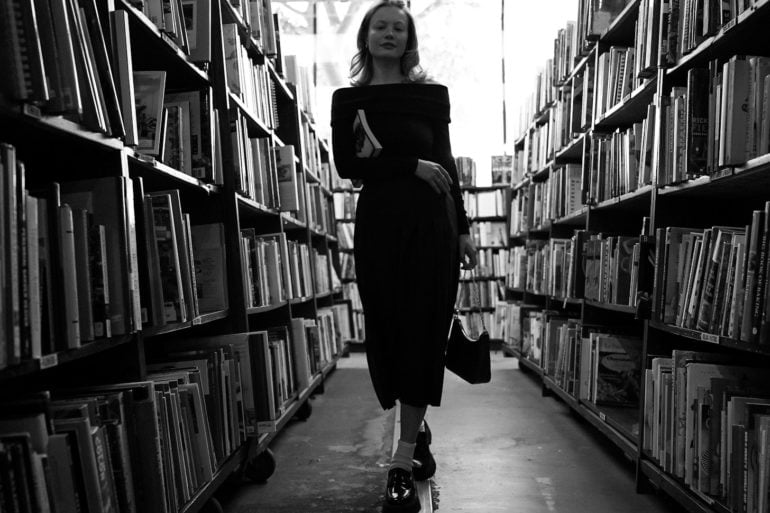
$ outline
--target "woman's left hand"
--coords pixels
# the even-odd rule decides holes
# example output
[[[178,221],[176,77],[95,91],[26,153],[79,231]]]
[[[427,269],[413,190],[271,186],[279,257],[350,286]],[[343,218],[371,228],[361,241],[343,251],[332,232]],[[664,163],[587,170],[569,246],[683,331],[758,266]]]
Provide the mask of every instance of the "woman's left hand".
[[[469,234],[461,234],[459,237],[459,251],[461,264],[461,268],[464,270],[474,269],[477,264],[477,250]]]

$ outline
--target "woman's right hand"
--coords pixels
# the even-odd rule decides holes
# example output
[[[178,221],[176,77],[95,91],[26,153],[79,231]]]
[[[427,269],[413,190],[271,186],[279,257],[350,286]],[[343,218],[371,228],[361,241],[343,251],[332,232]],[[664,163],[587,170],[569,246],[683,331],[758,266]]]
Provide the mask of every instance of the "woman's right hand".
[[[448,172],[439,164],[431,161],[419,159],[415,173],[415,175],[429,184],[438,195],[449,193],[452,179]]]

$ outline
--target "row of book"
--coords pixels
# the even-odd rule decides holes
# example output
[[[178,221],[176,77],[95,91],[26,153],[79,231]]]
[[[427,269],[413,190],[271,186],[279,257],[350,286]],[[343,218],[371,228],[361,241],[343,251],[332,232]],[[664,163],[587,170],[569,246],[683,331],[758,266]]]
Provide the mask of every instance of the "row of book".
[[[585,193],[590,200],[597,203],[631,192],[651,184],[655,139],[655,107],[651,104],[648,108],[647,117],[626,129],[617,129],[609,134],[599,134],[595,132],[585,138],[583,169],[588,187]]]
[[[354,246],[354,241],[355,223],[337,223],[337,236],[338,240],[339,248],[343,250],[352,250]]]
[[[635,71],[636,49],[631,47],[610,46],[608,50],[599,54],[596,69],[596,79],[593,110],[595,119],[599,119],[607,112],[620,103],[638,88],[644,84],[647,79],[639,78]]]
[[[127,135],[126,144],[131,145],[143,156],[150,156],[174,169],[208,182],[222,184],[221,160],[217,160],[215,146],[219,146],[217,127],[219,114],[212,106],[211,88],[191,91],[172,91],[167,88],[168,74],[163,70],[143,70],[131,72],[130,83],[124,87],[134,92],[133,105],[125,107],[124,112],[131,112],[135,108],[136,138],[134,145]]]
[[[344,192],[336,192],[334,195],[334,210],[335,218],[339,220],[348,220],[355,219],[356,207],[358,201],[359,193],[357,192],[348,191]]]
[[[592,42],[598,39],[612,24],[617,17],[625,8],[630,0],[580,0],[578,10],[577,30],[580,49],[584,52],[591,46]]]
[[[639,237],[629,236],[609,236],[602,234],[592,234],[584,238],[581,257],[585,281],[583,297],[597,302],[628,306],[636,306],[636,298],[639,287],[639,274],[640,256],[642,252]]]
[[[510,236],[517,236],[542,227],[546,225],[547,221],[561,219],[577,212],[584,204],[582,188],[582,167],[573,163],[552,168],[549,176],[544,181],[532,183],[517,190],[511,201]]]
[[[319,233],[331,235],[335,233],[335,220],[333,216],[333,210],[332,201],[327,190],[319,183],[307,183],[307,189],[306,193],[307,199],[307,206],[306,221],[310,229],[314,230]]]
[[[636,306],[637,293],[645,288],[646,283],[640,283],[640,266],[646,251],[638,237],[610,236],[599,234],[589,234],[583,230],[578,230],[569,238],[551,238],[546,241],[529,240],[526,245],[510,248],[506,287],[557,298],[579,298],[604,303],[628,306]]]
[[[224,237],[224,227],[221,223],[191,224],[189,213],[183,212],[179,189],[146,192],[143,199],[141,235],[142,289],[142,316],[145,321],[145,327],[155,327],[190,321],[203,314],[226,310],[228,306],[227,273]],[[105,271],[105,276],[118,271],[111,268]]]
[[[546,241],[540,240],[531,240],[524,246],[515,246],[510,249],[508,272],[506,276],[506,286],[513,289],[526,291],[537,294],[546,294],[549,289],[547,267],[550,255],[550,247]]]
[[[770,152],[770,109],[767,102],[770,97],[770,58],[759,56],[738,55],[732,57],[723,63],[711,61],[708,68],[693,68],[688,70],[687,87],[674,87],[669,97],[662,98],[664,125],[667,135],[663,160],[665,183],[674,183],[703,174],[717,174],[725,167],[741,165],[756,157]]]
[[[455,303],[456,307],[462,309],[486,309],[495,307],[499,299],[504,298],[505,292],[501,282],[498,280],[477,280],[473,281],[460,281],[458,288],[457,297]]]
[[[507,154],[502,155],[495,155],[491,156],[491,182],[493,185],[504,184],[513,184],[517,183],[522,179],[523,175],[517,175],[515,171],[513,155]]]
[[[2,61],[9,77],[0,87],[5,100],[29,102],[50,113],[63,114],[93,130],[124,138],[130,128],[126,128],[112,68],[123,63],[114,57],[125,57],[124,48],[130,48],[128,40],[121,28],[127,21],[124,13],[108,13],[94,1],[57,0],[52,2],[7,2],[3,7],[3,19],[8,20],[1,34],[3,40]],[[109,36],[114,31],[116,38],[114,42]],[[117,55],[110,55],[110,49],[114,49]]]
[[[247,112],[263,123],[266,128],[271,129],[278,128],[278,119],[275,95],[275,85],[271,78],[266,64],[260,64],[253,61],[250,57],[246,48],[241,42],[239,32],[239,25],[235,23],[226,23],[222,25],[227,82],[228,89],[231,94],[242,100]]]
[[[564,28],[560,28],[557,32],[557,36],[554,40],[554,52],[552,61],[553,67],[552,75],[556,84],[565,81],[569,76],[574,68],[575,62],[580,51],[578,47],[576,24],[574,21],[567,21]]]
[[[674,64],[678,62],[686,55],[698,47],[704,40],[722,30],[726,30],[733,26],[744,12],[749,11],[760,2],[756,0],[751,0],[739,2],[726,2],[722,5],[706,5],[700,6],[691,0],[682,0],[678,2],[673,2],[663,7],[668,15],[666,21],[661,27],[661,33],[666,39],[666,64]]]
[[[592,403],[598,406],[611,406],[638,407],[639,403],[642,368],[640,355],[642,342],[640,338],[616,333],[604,333],[582,326],[580,320],[551,311],[543,310],[532,305],[511,302],[501,307],[506,313],[507,336],[502,340],[508,345],[520,351],[521,356],[537,365],[563,390],[576,399]]]
[[[19,396],[4,403],[0,427],[3,488],[2,495],[4,511],[76,511],[146,512],[169,513],[178,511],[209,481],[222,463],[245,439],[242,363],[227,343],[215,340],[186,353],[168,353],[166,363],[149,364],[147,377],[140,381],[88,386]]]
[[[682,227],[668,227],[656,231],[657,240],[654,313],[655,319],[662,322],[730,338],[751,345],[764,345],[768,343],[768,286],[767,244],[770,203],[766,203],[764,210],[754,210],[750,225],[742,227],[716,226],[704,229],[693,229]]]
[[[276,305],[288,300],[311,297],[316,294],[331,292],[334,280],[331,276],[330,262],[327,254],[320,254],[316,248],[287,238],[285,233],[259,234],[252,228],[242,228],[241,233],[241,248],[246,290],[247,307],[252,308]]]
[[[343,253],[339,255],[340,263],[340,276],[343,281],[348,281],[356,279],[355,263],[355,258],[353,253]]]
[[[486,191],[471,191],[467,190],[463,191],[463,201],[467,216],[471,218],[480,217],[507,217],[507,207],[508,207],[506,190],[501,189]]]
[[[51,184],[44,189],[30,192],[26,185],[26,169],[23,162],[16,158],[16,148],[4,143],[0,146],[2,209],[2,315],[3,329],[0,338],[0,367],[59,351],[78,347],[83,343],[99,338],[127,334],[142,328],[142,322],[133,181],[122,177],[93,179]]]
[[[462,156],[456,156],[455,161],[460,187],[472,187],[476,186],[476,161],[470,157]]]
[[[671,356],[652,357],[650,368],[645,369],[644,380],[645,389],[643,450],[664,470],[682,481],[689,490],[709,501],[716,500],[731,512],[752,511],[768,511],[768,494],[770,461],[767,451],[770,422],[770,404],[767,398],[767,370],[737,360],[733,357],[706,352],[673,349]]]
[[[266,0],[231,0],[227,2],[238,14],[243,23],[248,25],[248,32],[257,48],[261,49],[263,54],[272,57],[278,55],[279,25],[277,18],[277,13],[273,13],[271,2]]]
[[[483,248],[477,250],[477,264],[473,272],[476,278],[504,278],[509,258],[508,254],[509,250],[506,248],[496,249],[498,248]],[[464,279],[472,279],[469,277],[464,275]]]
[[[504,221],[480,221],[473,222],[469,228],[471,237],[478,247],[487,247],[491,246],[503,248],[507,246],[507,223]]]
[[[552,159],[554,154],[554,140],[555,128],[551,121],[532,127],[524,141],[524,156],[526,165],[525,169],[529,174],[533,174],[546,168]]]

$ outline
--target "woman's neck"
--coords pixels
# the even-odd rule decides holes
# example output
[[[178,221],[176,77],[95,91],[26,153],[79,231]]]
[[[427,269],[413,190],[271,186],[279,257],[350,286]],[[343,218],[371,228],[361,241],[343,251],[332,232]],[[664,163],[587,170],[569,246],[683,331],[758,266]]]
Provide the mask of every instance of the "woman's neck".
[[[381,84],[400,83],[404,82],[406,78],[401,70],[400,61],[396,60],[375,60],[373,63],[373,72],[370,84],[375,85]]]

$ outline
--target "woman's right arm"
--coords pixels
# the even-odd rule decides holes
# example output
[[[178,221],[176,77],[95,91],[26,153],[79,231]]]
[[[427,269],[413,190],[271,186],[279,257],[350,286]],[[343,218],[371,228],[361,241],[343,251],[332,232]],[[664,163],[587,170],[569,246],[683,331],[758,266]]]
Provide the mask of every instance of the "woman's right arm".
[[[360,158],[355,155],[355,142],[353,130],[354,117],[337,115],[332,122],[332,147],[335,166],[340,177],[347,179],[385,180],[414,174],[418,164],[418,157],[399,154],[392,148],[384,147],[376,158]],[[336,109],[333,104],[332,109]]]

